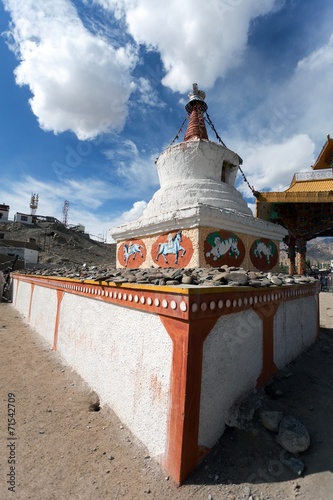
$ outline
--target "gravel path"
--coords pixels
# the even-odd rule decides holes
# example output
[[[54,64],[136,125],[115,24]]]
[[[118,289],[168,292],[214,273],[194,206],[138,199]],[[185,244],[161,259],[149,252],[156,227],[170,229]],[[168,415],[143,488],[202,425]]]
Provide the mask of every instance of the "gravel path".
[[[65,366],[59,356],[48,348],[37,334],[28,327],[10,304],[0,303],[0,393],[1,401],[0,424],[0,499],[45,499],[139,499],[180,500],[190,499],[233,500],[247,498],[266,500],[308,499],[325,500],[332,498],[333,484],[333,433],[332,429],[333,403],[333,293],[320,293],[321,340],[289,367],[288,377],[278,376],[267,391],[262,393],[262,406],[298,416],[308,428],[311,436],[311,447],[301,456],[307,467],[304,477],[297,478],[278,461],[281,450],[269,433],[258,424],[256,417],[247,431],[229,427],[214,450],[182,487],[178,489],[109,408],[94,407],[98,397],[89,391],[82,379]],[[15,405],[15,424],[10,437],[7,426],[8,400],[11,413]],[[15,458],[15,492],[10,490],[10,465],[7,461]],[[270,396],[278,389],[283,393],[279,399]]]

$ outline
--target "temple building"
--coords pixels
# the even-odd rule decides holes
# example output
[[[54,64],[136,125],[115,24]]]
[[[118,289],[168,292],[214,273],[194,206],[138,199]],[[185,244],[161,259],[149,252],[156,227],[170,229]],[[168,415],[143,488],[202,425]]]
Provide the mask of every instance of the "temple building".
[[[258,217],[264,220],[277,223],[285,227],[289,231],[285,241],[288,247],[288,254],[290,261],[289,273],[294,274],[306,274],[306,246],[308,241],[318,237],[329,237],[333,235],[333,140],[328,134],[327,140],[310,172],[295,173],[289,188],[282,192],[258,192],[256,205]]]
[[[218,135],[206,112],[208,107],[205,101],[205,93],[194,84],[185,108],[188,114],[188,124],[183,141],[168,147],[159,157],[156,162],[160,184],[160,188],[151,199],[141,217],[136,221],[118,227],[112,230],[112,237],[117,241],[117,267],[135,268],[162,267],[182,268],[234,266],[261,271],[277,271],[279,262],[279,244],[287,233],[286,229],[276,224],[256,218],[235,186],[236,177],[242,160],[238,154],[228,149]],[[205,122],[211,125],[220,143],[209,140]]]

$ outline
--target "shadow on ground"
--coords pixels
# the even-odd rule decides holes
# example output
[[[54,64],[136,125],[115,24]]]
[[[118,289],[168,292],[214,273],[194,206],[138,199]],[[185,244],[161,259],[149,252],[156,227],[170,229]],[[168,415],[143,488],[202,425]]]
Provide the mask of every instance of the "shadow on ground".
[[[311,445],[307,451],[298,456],[306,465],[303,476],[328,471],[333,472],[333,424],[333,329],[320,328],[321,335],[319,340],[278,374],[270,383],[258,391],[255,398],[263,410],[277,410],[296,417],[307,427],[311,437]],[[289,481],[298,477],[279,461],[284,454],[282,447],[275,442],[275,435],[264,428],[259,421],[259,410],[255,410],[253,419],[241,429],[228,427],[219,441],[212,451],[184,484],[218,484],[267,483]]]

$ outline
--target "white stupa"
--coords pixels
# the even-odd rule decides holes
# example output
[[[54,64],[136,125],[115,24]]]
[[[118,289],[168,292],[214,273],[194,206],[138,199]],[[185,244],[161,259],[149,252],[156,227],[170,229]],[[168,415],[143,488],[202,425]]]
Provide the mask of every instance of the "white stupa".
[[[117,242],[117,266],[122,267],[149,267],[153,266],[196,267],[217,267],[225,263],[246,266],[250,268],[259,268],[251,262],[250,253],[252,248],[252,261],[256,259],[254,244],[261,243],[262,251],[258,259],[265,259],[265,249],[263,245],[267,248],[266,253],[278,253],[279,242],[286,235],[286,230],[280,226],[255,218],[239,191],[235,187],[236,176],[242,159],[222,143],[211,142],[208,138],[205,122],[207,107],[204,94],[195,83],[186,107],[189,121],[183,142],[168,147],[159,157],[156,163],[160,183],[160,187],[148,204],[143,214],[137,221],[115,228],[111,234]],[[180,248],[177,253],[176,242]],[[276,256],[270,262],[276,261]]]

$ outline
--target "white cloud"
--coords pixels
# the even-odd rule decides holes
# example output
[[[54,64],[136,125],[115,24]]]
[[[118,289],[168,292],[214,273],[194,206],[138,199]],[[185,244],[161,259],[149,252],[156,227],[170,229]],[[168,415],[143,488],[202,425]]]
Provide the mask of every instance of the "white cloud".
[[[290,83],[288,106],[296,108],[300,116],[300,125],[307,129],[308,133],[323,144],[327,134],[333,132],[332,125],[332,113],[330,104],[333,100],[332,74],[333,70],[333,36],[332,34],[327,43],[326,43],[298,62],[295,73]]]
[[[308,56],[299,61],[297,65],[297,71],[306,71],[317,72],[328,67],[332,67],[333,61],[333,36],[332,34],[327,44],[314,51]]]
[[[28,85],[33,96],[30,100],[31,107],[42,128],[57,133],[70,129],[82,140],[95,137],[100,133],[123,129],[127,115],[127,103],[134,86],[129,72],[136,63],[137,57],[133,47],[114,48],[110,43],[100,37],[93,35],[86,30],[69,0],[57,0],[50,2],[43,0],[4,0],[5,8],[10,12],[12,19],[10,42],[21,62],[15,70],[16,80],[19,85]]]
[[[140,200],[142,201],[136,201],[133,205],[129,210],[124,212],[120,215],[112,220],[112,226],[110,229],[110,234],[112,235],[113,230],[117,227],[130,222],[135,221],[140,218],[147,205],[146,201]],[[112,241],[114,241],[113,238]]]
[[[150,83],[146,78],[140,77],[136,83],[136,89],[138,93],[138,102],[153,107],[165,107],[165,103],[161,102],[156,92],[152,87]]]
[[[112,161],[112,165],[115,172],[121,185],[126,186],[126,190],[137,196],[141,194],[143,196],[148,194],[152,194],[152,190],[158,188],[158,180],[157,171],[154,162],[156,158],[157,154],[148,156],[142,155],[133,141],[117,137],[115,140],[115,147],[104,151],[105,156]]]
[[[2,184],[10,187],[2,191],[0,188],[0,196],[11,206],[12,218],[14,213],[18,212],[29,213],[30,209],[29,206],[31,193],[38,193],[39,197],[39,204],[37,212],[42,215],[49,215],[57,218],[61,218],[63,204],[66,199],[72,204],[85,209],[89,208],[93,211],[101,207],[103,203],[109,199],[109,187],[107,183],[97,179],[89,179],[79,180],[69,179],[64,182],[43,182],[31,176],[26,176],[15,180],[15,183],[11,182]]]
[[[241,129],[250,136],[253,143],[266,144],[275,143],[278,136],[280,142],[284,142],[296,135],[308,135],[316,144],[316,151],[319,152],[325,141],[328,133],[333,134],[331,106],[329,105],[333,100],[332,74],[333,70],[333,35],[306,57],[298,61],[295,68],[283,82],[269,82],[261,90],[262,99],[256,107],[245,111],[241,117],[241,127],[239,121],[235,123],[233,132],[238,134],[237,130]],[[240,153],[245,160],[245,155]]]
[[[263,190],[268,191],[273,191],[285,189],[289,186],[292,179],[293,174],[300,171],[309,170],[315,159],[314,155],[315,145],[307,135],[301,134],[292,137],[280,143],[264,144],[255,145],[249,144],[240,145],[239,148],[245,152],[244,158],[246,159],[242,168],[250,184],[257,191]],[[241,183],[238,188],[247,198],[250,194],[249,190],[245,183]]]
[[[86,232],[98,236],[102,233],[108,240],[110,239],[108,231],[113,222],[112,210],[108,211],[106,205],[110,198],[110,192],[109,185],[102,181],[95,179],[85,179],[81,181],[70,179],[65,182],[43,182],[31,176],[27,176],[22,178],[16,179],[15,183],[4,182],[3,185],[8,186],[5,190],[0,187],[0,199],[6,200],[6,204],[10,204],[10,219],[13,220],[16,212],[26,213],[30,213],[30,208],[29,206],[32,193],[38,193],[39,197],[39,202],[37,212],[38,215],[55,217],[62,222],[62,212],[65,200],[69,200],[69,205],[68,220],[69,224],[84,224]]]
[[[191,84],[200,78],[200,85],[205,88],[212,87],[217,79],[224,76],[229,69],[239,64],[246,46],[250,24],[253,19],[276,10],[282,2],[278,0],[213,0],[208,4],[199,0],[173,0],[161,3],[156,7],[156,0],[94,0],[106,9],[113,9],[118,17],[125,16],[129,32],[137,43],[159,51],[167,74],[161,82],[175,91],[186,92],[191,88]]]

